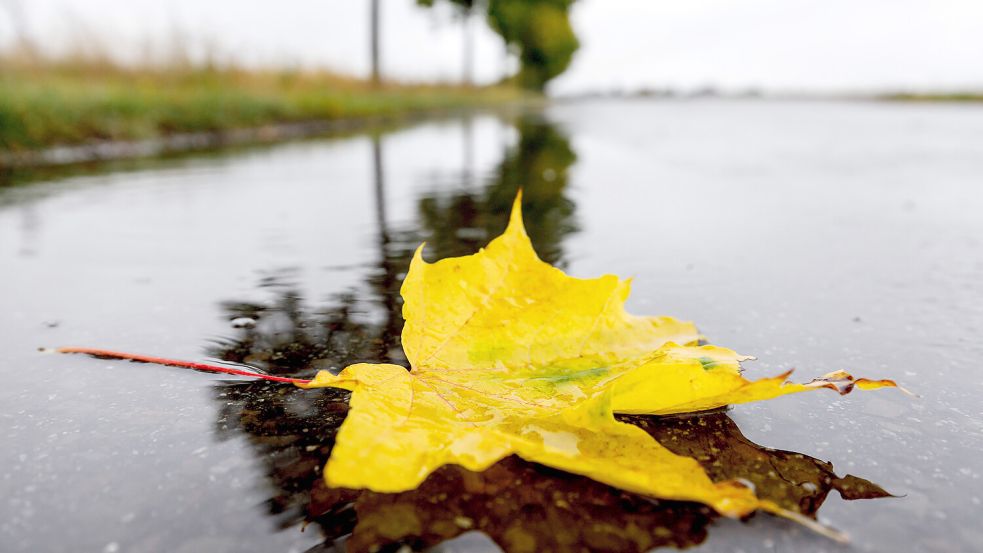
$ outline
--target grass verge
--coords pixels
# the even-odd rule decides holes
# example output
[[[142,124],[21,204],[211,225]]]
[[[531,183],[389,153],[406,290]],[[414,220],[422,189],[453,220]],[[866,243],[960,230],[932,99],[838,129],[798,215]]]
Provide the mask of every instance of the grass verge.
[[[883,98],[893,101],[926,102],[983,102],[983,92],[958,92],[956,93],[901,93],[888,95]]]
[[[528,99],[528,94],[512,88],[500,87],[475,88],[445,85],[389,84],[376,87],[367,82],[326,72],[276,71],[257,71],[234,68],[208,68],[181,66],[130,68],[108,63],[53,62],[29,63],[0,58],[0,149],[12,152],[37,150],[57,145],[74,145],[101,140],[139,140],[192,132],[220,132],[225,130],[304,121],[393,116],[431,110],[484,106]]]

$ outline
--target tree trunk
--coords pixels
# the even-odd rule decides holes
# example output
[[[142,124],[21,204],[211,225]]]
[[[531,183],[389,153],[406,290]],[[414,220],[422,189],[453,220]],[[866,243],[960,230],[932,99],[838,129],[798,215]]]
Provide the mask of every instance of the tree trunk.
[[[472,22],[473,7],[468,7],[463,10],[462,18],[463,40],[464,38],[462,64],[462,83],[466,86],[472,86],[474,83],[474,28]]]

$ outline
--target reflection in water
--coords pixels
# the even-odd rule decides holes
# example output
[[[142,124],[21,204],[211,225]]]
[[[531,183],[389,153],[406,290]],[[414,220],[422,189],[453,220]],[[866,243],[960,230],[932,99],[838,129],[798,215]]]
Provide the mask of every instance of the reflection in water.
[[[519,142],[506,150],[489,183],[479,191],[466,186],[447,192],[436,193],[419,200],[419,211],[423,234],[428,246],[427,255],[433,259],[472,254],[504,230],[512,203],[519,189],[524,189],[523,208],[528,232],[536,250],[546,262],[562,265],[561,239],[577,229],[572,221],[575,205],[564,195],[568,182],[568,170],[577,158],[566,136],[555,126],[540,120],[522,119],[517,124]]]
[[[262,382],[226,383],[214,389],[220,410],[216,432],[221,439],[245,435],[264,466],[272,492],[266,508],[282,529],[307,521],[317,524],[329,543],[345,536],[350,550],[393,549],[402,543],[417,549],[435,545],[469,530],[481,530],[508,551],[583,549],[610,551],[642,551],[664,545],[682,547],[702,542],[715,515],[702,505],[648,499],[582,478],[509,457],[479,475],[451,465],[438,470],[417,490],[395,495],[326,488],[320,474],[347,410],[348,393],[331,389],[312,391]],[[385,137],[373,136],[371,142],[376,201],[378,261],[368,278],[369,294],[339,294],[317,310],[310,310],[288,273],[276,273],[261,284],[277,298],[270,304],[231,302],[223,306],[227,318],[257,321],[242,328],[236,338],[217,343],[211,353],[226,360],[249,364],[283,376],[309,376],[319,369],[336,370],[355,362],[407,363],[398,343],[402,325],[398,288],[416,246],[425,239],[433,259],[472,253],[505,228],[511,202],[519,186],[523,186],[527,230],[544,260],[562,265],[562,239],[575,229],[573,204],[565,195],[568,169],[577,157],[560,129],[539,120],[518,121],[519,140],[480,187],[474,184],[467,151],[461,185],[449,191],[443,189],[418,200],[419,227],[396,228],[386,219]],[[749,442],[724,413],[671,419],[625,417],[675,452],[696,458],[714,480],[743,479],[753,482],[760,496],[812,517],[833,488],[849,499],[886,496],[879,487],[856,477],[837,478],[831,465],[800,454],[766,449]],[[379,311],[382,317],[365,317],[366,313]]]

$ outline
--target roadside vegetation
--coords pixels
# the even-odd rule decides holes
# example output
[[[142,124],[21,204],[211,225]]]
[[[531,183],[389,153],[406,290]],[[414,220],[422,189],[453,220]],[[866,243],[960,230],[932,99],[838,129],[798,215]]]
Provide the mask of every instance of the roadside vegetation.
[[[388,83],[373,86],[370,82],[323,71],[277,70],[249,70],[233,66],[195,65],[177,62],[136,67],[124,66],[107,59],[43,59],[38,56],[0,55],[0,150],[17,151],[34,150],[57,145],[81,144],[97,140],[138,140],[190,132],[219,131],[284,123],[352,118],[393,117],[421,112],[481,106],[532,98],[532,93],[505,86],[479,87],[434,84]]]
[[[889,95],[885,99],[896,101],[913,101],[936,102],[983,102],[983,92],[952,92],[950,93],[902,93]]]

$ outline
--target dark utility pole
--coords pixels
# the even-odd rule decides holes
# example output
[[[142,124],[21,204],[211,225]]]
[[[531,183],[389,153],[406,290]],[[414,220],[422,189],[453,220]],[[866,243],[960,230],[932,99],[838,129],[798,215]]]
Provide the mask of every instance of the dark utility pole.
[[[379,47],[379,35],[380,11],[379,0],[370,0],[370,37],[371,59],[371,80],[374,85],[379,85],[381,80],[380,75],[379,60],[380,56]]]

